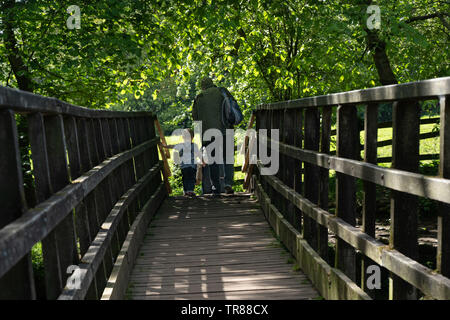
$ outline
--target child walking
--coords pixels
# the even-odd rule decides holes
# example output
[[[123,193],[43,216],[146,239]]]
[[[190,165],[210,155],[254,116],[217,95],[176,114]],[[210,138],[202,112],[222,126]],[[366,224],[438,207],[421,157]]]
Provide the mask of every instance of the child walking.
[[[174,159],[175,163],[179,164],[181,169],[184,193],[184,195],[189,196],[196,196],[194,189],[196,182],[197,164],[201,162],[201,154],[197,145],[193,142],[194,134],[193,130],[189,129],[185,129],[183,132],[183,143],[178,144],[174,145],[163,145],[163,147],[176,150],[178,152],[174,154]]]

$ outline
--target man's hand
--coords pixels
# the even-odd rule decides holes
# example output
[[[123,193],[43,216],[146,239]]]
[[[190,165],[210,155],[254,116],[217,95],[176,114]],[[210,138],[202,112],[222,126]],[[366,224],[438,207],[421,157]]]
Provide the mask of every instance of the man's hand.
[[[170,149],[173,148],[173,145],[168,145],[162,142],[160,142],[160,143],[162,147]]]

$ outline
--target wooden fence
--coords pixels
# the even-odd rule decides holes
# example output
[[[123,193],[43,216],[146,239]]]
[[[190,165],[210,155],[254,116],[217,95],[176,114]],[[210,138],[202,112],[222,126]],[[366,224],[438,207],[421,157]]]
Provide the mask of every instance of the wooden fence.
[[[423,140],[434,138],[440,136],[440,130],[431,130],[433,131],[421,133],[418,139]],[[420,125],[429,124],[440,124],[440,117],[433,117],[431,118],[424,118],[420,119]],[[421,154],[419,157],[420,160],[439,160],[440,156],[439,154]],[[387,140],[377,141],[377,147],[379,148],[387,146],[392,146],[392,139]],[[386,122],[378,123],[378,129],[392,128],[393,124],[391,120]],[[392,157],[377,157],[377,163],[392,163]],[[331,137],[336,137],[336,131],[334,128],[331,132]],[[329,155],[336,155],[336,151],[332,151]],[[364,150],[364,145],[360,145],[360,150]],[[360,131],[364,131],[364,128],[360,128]]]
[[[277,234],[296,259],[299,265],[326,299],[369,299],[377,294],[366,286],[367,267],[373,265],[381,267],[389,273],[389,299],[413,299],[423,296],[438,299],[450,299],[450,94],[450,77],[406,84],[395,85],[262,105],[256,109],[256,129],[260,135],[260,129],[280,129],[280,142],[271,140],[269,131],[268,147],[280,152],[280,169],[275,176],[261,175],[259,169],[253,177],[253,187],[262,205],[267,218]],[[420,107],[418,101],[437,99],[440,105],[440,164],[438,177],[430,177],[419,174]],[[438,228],[437,270],[432,270],[417,262],[418,248],[418,197],[439,201]],[[392,168],[377,167],[377,148],[380,144],[377,138],[378,105],[387,102],[392,102],[393,113]],[[376,197],[376,185],[391,189],[390,222],[390,242],[388,246],[375,239]],[[336,214],[329,214],[329,170],[336,170]],[[356,228],[356,178],[363,181],[362,225]],[[364,107],[364,160],[360,161],[360,148],[357,107]],[[330,143],[332,111],[337,113],[336,156],[330,155]],[[335,261],[329,261],[328,232],[336,234]],[[257,169],[264,166],[258,161]]]
[[[87,109],[71,105],[52,98],[48,98],[0,86],[0,299],[99,299],[103,293],[125,239],[133,232],[134,224],[142,215],[148,216],[155,212],[166,194],[161,178],[157,147],[158,138],[155,133],[154,123],[155,115],[148,112],[117,112]],[[22,154],[19,149],[19,140],[16,119],[20,115],[21,121],[26,121],[32,162],[33,182],[37,205],[31,208],[27,207],[23,184]],[[44,279],[38,282],[32,268],[31,249],[38,243],[42,246]]]

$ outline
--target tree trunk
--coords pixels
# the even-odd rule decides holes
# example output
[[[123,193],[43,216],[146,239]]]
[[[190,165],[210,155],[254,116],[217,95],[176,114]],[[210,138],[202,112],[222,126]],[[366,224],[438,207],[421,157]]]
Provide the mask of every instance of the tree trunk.
[[[398,82],[396,77],[392,70],[390,62],[386,52],[386,42],[379,38],[377,30],[369,30],[366,25],[366,21],[362,21],[362,24],[367,35],[366,39],[367,41],[367,45],[369,50],[373,51],[373,57],[378,74],[380,83],[383,85],[397,84]],[[372,5],[373,0],[365,0],[364,3],[368,6]]]
[[[377,32],[366,29],[367,35],[367,44],[370,50],[373,51],[373,57],[380,81],[382,85],[398,84],[398,82],[396,77],[392,70],[390,62],[386,52],[386,45],[385,41],[379,39]]]
[[[17,42],[15,37],[13,25],[14,17],[12,10],[14,10],[15,0],[6,0],[1,8],[2,14],[2,22],[1,26],[3,33],[3,40],[5,47],[8,60],[17,82],[19,89],[26,91],[33,92],[33,85],[27,65],[24,62],[19,50],[17,46]]]

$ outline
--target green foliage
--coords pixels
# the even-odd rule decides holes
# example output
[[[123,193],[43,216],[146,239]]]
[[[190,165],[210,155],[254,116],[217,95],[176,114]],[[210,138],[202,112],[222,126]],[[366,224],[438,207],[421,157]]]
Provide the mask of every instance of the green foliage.
[[[90,107],[121,106],[128,110],[154,110],[164,119],[168,129],[189,124],[189,111],[201,77],[211,75],[219,85],[227,85],[243,107],[245,115],[248,119],[251,107],[262,102],[284,100],[380,85],[372,49],[367,45],[366,14],[367,5],[356,1],[344,4],[336,0],[324,2],[304,0],[207,1],[199,0],[173,1],[112,0],[108,1],[80,1],[76,4],[81,8],[81,28],[71,30],[65,25],[69,14],[65,11],[72,2],[40,0],[36,1],[13,1],[12,8],[2,8],[1,13],[4,20],[12,24],[19,54],[28,71],[22,71],[32,81],[34,92]],[[397,1],[380,0],[376,2],[381,8],[381,27],[376,36],[386,43],[386,50],[394,73],[399,82],[405,82],[449,75],[448,26],[437,17],[426,19],[410,19],[437,13],[447,13],[450,5],[427,0]],[[0,46],[0,85],[17,86],[8,58],[8,41],[4,36]]]
[[[45,296],[45,275],[43,255],[41,242],[38,242],[32,247],[31,254],[33,273],[35,281],[36,291],[38,299],[43,299]]]

